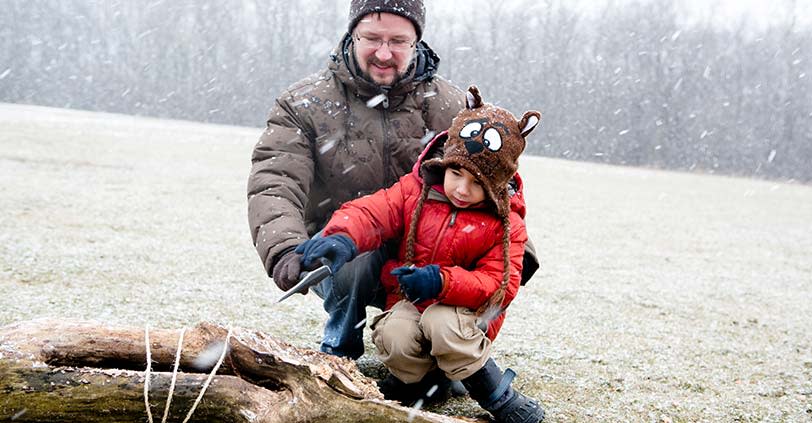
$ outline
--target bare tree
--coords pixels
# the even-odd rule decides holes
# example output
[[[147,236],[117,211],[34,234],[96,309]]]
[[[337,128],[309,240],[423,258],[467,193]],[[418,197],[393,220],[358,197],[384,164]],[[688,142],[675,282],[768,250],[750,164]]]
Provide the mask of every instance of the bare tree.
[[[677,7],[668,0],[641,0],[621,6],[609,0],[592,15],[581,15],[559,0],[531,1],[453,0],[452,9],[428,2],[430,23],[426,38],[443,59],[439,72],[463,87],[476,82],[490,101],[519,112],[533,107],[544,112],[544,130],[533,134],[528,146],[528,153],[600,162],[812,181],[812,75],[811,30],[798,24],[795,0],[781,2],[787,18],[760,30],[744,19],[731,29],[712,24],[711,18],[697,24],[682,23]],[[337,5],[334,0],[316,0],[296,4],[275,0],[89,2],[85,0],[8,0],[0,19],[0,100],[232,124],[261,126],[274,99],[289,84],[323,67],[346,26],[346,2]]]

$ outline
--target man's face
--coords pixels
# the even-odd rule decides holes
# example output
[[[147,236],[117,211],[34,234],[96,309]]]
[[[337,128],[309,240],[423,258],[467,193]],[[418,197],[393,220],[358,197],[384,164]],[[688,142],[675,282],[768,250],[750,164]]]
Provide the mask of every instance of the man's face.
[[[355,48],[355,58],[364,76],[368,79],[380,85],[391,86],[399,79],[403,77],[411,61],[415,51],[416,31],[411,21],[398,15],[387,13],[372,13],[362,18],[356,26],[353,32]]]

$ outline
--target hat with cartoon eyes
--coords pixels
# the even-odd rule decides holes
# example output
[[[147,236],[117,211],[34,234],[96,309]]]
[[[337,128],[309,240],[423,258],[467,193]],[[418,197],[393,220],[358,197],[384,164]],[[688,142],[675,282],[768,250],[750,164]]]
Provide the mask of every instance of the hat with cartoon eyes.
[[[477,87],[473,85],[468,88],[466,108],[459,112],[453,120],[444,145],[444,153],[442,158],[427,160],[421,166],[424,176],[431,174],[437,175],[439,170],[444,169],[453,164],[465,169],[475,176],[483,188],[488,199],[492,201],[498,215],[504,217],[508,215],[510,210],[509,201],[508,184],[518,169],[518,160],[526,145],[525,137],[540,123],[541,114],[536,111],[526,111],[519,121],[507,110],[487,103],[483,103]]]

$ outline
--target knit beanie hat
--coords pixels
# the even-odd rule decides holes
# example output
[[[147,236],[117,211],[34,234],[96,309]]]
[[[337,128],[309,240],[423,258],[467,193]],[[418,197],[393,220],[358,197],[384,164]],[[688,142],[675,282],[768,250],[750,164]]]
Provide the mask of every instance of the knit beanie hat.
[[[425,18],[426,10],[422,0],[352,0],[350,6],[348,31],[351,33],[359,21],[365,16],[371,13],[389,13],[398,15],[409,19],[413,24],[415,28],[418,42],[422,37],[423,29],[425,22]]]
[[[425,161],[421,166],[421,172],[428,185],[441,182],[432,180],[431,175],[442,175],[441,171],[451,165],[459,166],[474,175],[485,191],[486,199],[491,202],[498,216],[505,217],[509,215],[510,207],[509,183],[518,169],[518,160],[526,145],[525,137],[540,123],[540,113],[536,111],[527,111],[519,121],[508,110],[483,102],[477,87],[472,85],[467,91],[467,107],[456,115],[448,132],[448,138],[445,143],[443,157]]]

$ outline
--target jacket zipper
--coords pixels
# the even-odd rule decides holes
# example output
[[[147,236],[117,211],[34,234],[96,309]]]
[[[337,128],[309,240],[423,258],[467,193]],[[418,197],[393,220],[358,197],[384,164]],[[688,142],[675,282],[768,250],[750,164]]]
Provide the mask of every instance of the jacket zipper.
[[[447,229],[453,227],[455,223],[457,214],[457,210],[455,208],[444,220],[442,227],[443,229],[438,235],[435,241],[431,256],[431,262],[435,261],[436,254],[443,236]]]
[[[389,103],[388,97],[385,97],[382,103],[382,116],[383,146],[382,151],[383,155],[382,159],[383,163],[383,169],[382,173],[383,179],[383,187],[390,185],[389,176],[389,169],[391,161],[390,154],[390,149],[388,125],[389,115],[388,111]]]

